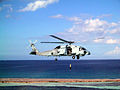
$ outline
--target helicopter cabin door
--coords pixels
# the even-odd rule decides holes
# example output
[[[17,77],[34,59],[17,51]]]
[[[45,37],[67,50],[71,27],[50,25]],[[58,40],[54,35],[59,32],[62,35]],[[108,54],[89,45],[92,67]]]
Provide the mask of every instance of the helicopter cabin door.
[[[67,55],[71,55],[72,53],[72,48],[70,46],[66,46],[67,54]]]

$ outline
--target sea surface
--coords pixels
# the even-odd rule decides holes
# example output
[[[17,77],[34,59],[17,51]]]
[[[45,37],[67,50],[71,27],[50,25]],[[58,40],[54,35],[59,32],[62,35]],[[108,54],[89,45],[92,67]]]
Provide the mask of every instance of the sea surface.
[[[120,60],[60,60],[56,61],[52,60],[3,60],[5,61],[0,61],[0,78],[58,78],[75,79],[116,79],[120,78]],[[71,64],[72,66],[71,71],[69,67],[69,66]]]

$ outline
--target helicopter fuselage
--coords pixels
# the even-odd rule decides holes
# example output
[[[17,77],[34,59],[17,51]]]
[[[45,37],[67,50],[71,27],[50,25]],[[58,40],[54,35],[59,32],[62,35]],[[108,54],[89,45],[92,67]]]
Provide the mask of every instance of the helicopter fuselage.
[[[35,51],[35,47],[33,50],[30,54],[34,55],[45,56],[81,56],[90,55],[90,52],[86,49],[84,47],[72,45],[62,45],[58,46],[52,50],[47,51],[43,52],[41,52]],[[34,47],[34,46],[33,45],[33,47]]]
[[[52,50],[41,52],[38,51],[35,46],[34,43],[32,43],[30,42],[32,48],[32,52],[29,53],[33,55],[46,56],[72,56],[72,57],[74,60],[76,55],[77,59],[81,58],[79,57],[81,56],[90,55],[90,52],[86,49],[84,47],[72,45],[70,45],[76,42],[72,41],[68,41],[58,37],[54,35],[49,35],[52,37],[62,41],[63,42],[40,42],[43,43],[61,43],[62,44],[66,43],[69,45],[60,45],[55,48]]]

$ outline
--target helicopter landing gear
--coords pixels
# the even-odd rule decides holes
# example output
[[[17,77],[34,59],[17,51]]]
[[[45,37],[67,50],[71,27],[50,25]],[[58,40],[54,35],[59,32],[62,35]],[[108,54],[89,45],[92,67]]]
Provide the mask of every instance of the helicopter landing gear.
[[[72,56],[72,59],[75,59],[75,56]]]
[[[56,61],[59,59],[55,58],[55,62]]]
[[[77,56],[77,59],[81,58],[78,56],[80,55],[75,55]]]

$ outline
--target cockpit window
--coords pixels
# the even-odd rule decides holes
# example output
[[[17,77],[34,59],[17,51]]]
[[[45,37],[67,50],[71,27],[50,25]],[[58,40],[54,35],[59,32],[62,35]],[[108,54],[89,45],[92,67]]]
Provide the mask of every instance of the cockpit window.
[[[60,49],[60,46],[58,46],[54,49]]]
[[[82,50],[87,50],[84,48],[82,48]]]
[[[83,48],[79,48],[79,51],[83,50],[81,49]]]
[[[82,47],[78,49],[80,50],[79,51],[83,50],[87,50],[86,49]]]

